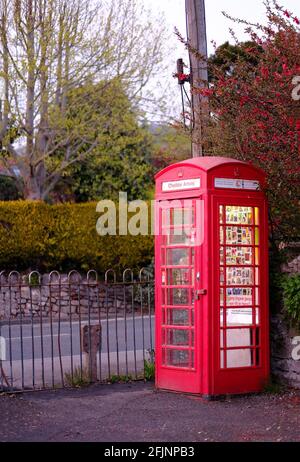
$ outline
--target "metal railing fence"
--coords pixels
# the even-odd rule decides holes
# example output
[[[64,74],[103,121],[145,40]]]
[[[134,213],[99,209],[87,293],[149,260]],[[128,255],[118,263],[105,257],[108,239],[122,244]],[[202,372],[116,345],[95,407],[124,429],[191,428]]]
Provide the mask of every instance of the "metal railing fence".
[[[0,272],[0,392],[8,392],[82,386],[89,383],[145,378],[145,365],[154,363],[154,287],[152,275],[143,269],[136,275],[131,269],[126,269],[119,281],[115,271],[108,269],[103,280],[99,280],[98,274],[92,270],[85,277],[73,270],[67,276],[54,271],[46,276],[34,271],[27,276],[15,271],[8,274]]]

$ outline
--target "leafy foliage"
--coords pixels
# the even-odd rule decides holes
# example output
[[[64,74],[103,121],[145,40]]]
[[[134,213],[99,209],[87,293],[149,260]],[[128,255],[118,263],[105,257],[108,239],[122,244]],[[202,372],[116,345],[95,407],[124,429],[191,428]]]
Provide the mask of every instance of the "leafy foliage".
[[[14,179],[10,177],[2,175],[0,175],[0,201],[2,201],[17,200],[21,198],[21,195]]]
[[[182,132],[181,125],[174,124],[172,125],[160,125],[152,127],[149,127],[153,135],[153,144],[152,163],[156,172],[161,170],[172,163],[181,161],[191,156],[191,142],[190,133],[186,130]]]
[[[72,92],[73,108],[63,122],[65,125],[63,137],[68,137],[74,149],[77,144],[82,154],[79,161],[66,169],[61,180],[55,189],[52,197],[56,198],[58,194],[73,197],[77,203],[105,198],[113,200],[118,199],[119,191],[127,192],[129,200],[146,198],[148,190],[153,184],[153,170],[150,160],[152,148],[152,140],[149,132],[138,124],[138,118],[120,82],[116,79],[108,83],[104,81],[96,85],[85,86]],[[60,163],[64,153],[57,151],[48,162],[48,168],[55,170],[56,164]],[[87,144],[81,144],[81,138],[78,134],[79,127],[86,136]],[[97,139],[96,147],[87,155],[88,143],[92,144]],[[92,120],[90,116],[91,106],[93,107]],[[54,113],[53,118],[58,119]]]
[[[291,325],[299,329],[300,329],[300,274],[290,277],[285,277],[282,282],[283,294],[284,307],[284,311],[288,320],[290,321]]]
[[[22,180],[25,198],[45,201],[68,169],[98,148],[98,155],[118,155],[112,150],[102,147],[107,143],[114,146],[115,122],[119,132],[117,145],[120,145],[120,125],[124,131],[124,143],[128,147],[128,127],[131,123],[128,109],[119,120],[120,111],[115,115],[115,108],[123,105],[124,100],[110,82],[121,82],[132,105],[140,107],[153,101],[153,93],[148,85],[151,75],[160,69],[164,53],[166,36],[163,18],[155,15],[139,0],[116,0],[109,2],[105,0],[9,0],[0,0],[0,29],[1,73],[3,96],[0,124],[0,148],[9,158],[9,163],[2,155],[0,162],[8,165],[10,172],[14,176],[13,166],[17,166],[22,176],[15,175],[16,181]],[[111,91],[110,103],[114,95],[113,105],[97,105],[101,92],[106,95]]]
[[[56,269],[63,271],[73,269],[83,270],[94,269],[102,273],[109,268],[120,270],[126,267],[139,268],[150,263],[153,255],[153,236],[99,236],[96,231],[96,223],[99,217],[96,211],[96,203],[48,205],[42,202],[34,201],[0,202],[0,267],[7,270],[12,269],[22,270],[31,269],[47,270]]]
[[[235,67],[238,63],[242,62],[249,63],[253,66],[258,66],[259,62],[261,58],[261,53],[263,53],[263,48],[252,41],[248,41],[237,45],[231,45],[228,41],[221,45],[215,50],[215,54],[210,57],[208,62],[209,66],[209,81],[213,82],[218,79],[221,70],[224,76],[229,75],[233,75],[235,72]],[[256,49],[257,54],[249,55],[248,50],[251,48]],[[218,71],[216,74],[213,70],[217,67]]]

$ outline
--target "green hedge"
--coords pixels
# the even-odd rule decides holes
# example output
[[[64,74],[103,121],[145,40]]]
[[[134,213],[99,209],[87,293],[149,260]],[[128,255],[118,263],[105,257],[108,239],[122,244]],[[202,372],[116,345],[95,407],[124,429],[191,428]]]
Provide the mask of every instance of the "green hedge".
[[[284,308],[285,316],[292,326],[296,328],[300,331],[300,275],[297,274],[292,276],[286,276],[282,278],[283,298],[284,304]]]
[[[153,254],[153,237],[149,236],[110,236],[100,237],[96,231],[96,224],[100,215],[95,211],[97,203],[48,205],[42,202],[20,201],[13,202],[0,202],[0,269],[8,270],[15,269],[19,270],[34,269],[45,271],[56,269],[61,271],[73,269],[82,270],[95,269],[102,273],[109,268],[120,270],[126,267],[136,268],[150,264]]]

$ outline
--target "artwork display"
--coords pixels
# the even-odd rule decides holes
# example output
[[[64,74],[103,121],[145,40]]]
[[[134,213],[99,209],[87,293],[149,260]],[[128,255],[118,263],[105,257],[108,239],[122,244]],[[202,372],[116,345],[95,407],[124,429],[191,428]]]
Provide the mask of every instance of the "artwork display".
[[[253,305],[253,289],[251,288],[244,288],[238,287],[236,288],[227,288],[226,291],[226,306],[239,307],[245,306],[249,306]],[[220,305],[224,307],[224,289],[221,289],[220,294]]]
[[[231,224],[235,224],[252,225],[253,223],[253,208],[251,207],[228,206],[227,206],[226,209],[226,223]]]
[[[253,268],[233,267],[227,267],[226,270],[226,286],[246,286],[254,284],[254,272]],[[220,281],[221,285],[225,285],[225,273],[222,267],[220,274]]]
[[[252,229],[248,227],[244,227],[238,226],[240,227],[232,226],[228,226],[224,229],[226,229],[226,244],[229,245],[231,244],[236,245],[252,245],[253,240],[252,235]],[[221,228],[220,239],[220,243],[223,244],[224,242],[224,234],[223,227]]]
[[[253,261],[253,251],[251,247],[226,247],[226,265],[252,265]]]

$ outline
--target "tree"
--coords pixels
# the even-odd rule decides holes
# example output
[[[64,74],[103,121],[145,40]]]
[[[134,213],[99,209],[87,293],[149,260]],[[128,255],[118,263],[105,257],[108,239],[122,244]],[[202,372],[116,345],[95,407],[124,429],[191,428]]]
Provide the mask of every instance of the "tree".
[[[145,96],[145,90],[151,74],[156,70],[162,59],[164,38],[164,25],[150,14],[138,0],[113,0],[107,5],[104,0],[6,0],[0,0],[0,59],[2,63],[0,76],[3,89],[0,119],[0,140],[3,148],[21,171],[25,189],[25,197],[32,199],[45,199],[53,189],[67,168],[81,159],[83,155],[89,155],[101,142],[102,134],[94,135],[95,126],[90,127],[90,121],[94,121],[94,105],[87,106],[84,122],[79,126],[66,127],[74,100],[72,93],[86,84],[97,89],[97,83],[106,81],[108,86],[116,78],[123,83],[129,99],[137,105]],[[17,141],[12,142],[9,134],[12,124],[16,126],[19,134]],[[60,162],[52,163],[51,158],[59,150]],[[5,164],[7,156],[2,156],[1,161]]]
[[[263,48],[252,41],[243,42],[239,44],[232,45],[227,41],[216,49],[214,54],[208,59],[209,75],[209,82],[213,83],[219,77],[221,72],[226,76],[233,75],[235,71],[236,64],[242,62],[240,61],[245,61],[249,63],[253,66],[257,66],[258,65],[261,53],[263,53]],[[252,48],[257,50],[257,53],[250,55],[247,50],[252,47]],[[218,73],[214,73],[214,69],[218,69]]]
[[[172,163],[181,161],[191,156],[191,135],[189,129],[182,130],[182,124],[173,122],[175,123],[169,125],[165,124],[160,124],[149,128],[153,135],[153,148],[151,157],[151,161],[156,173]]]
[[[81,163],[77,163],[69,177],[70,181],[70,189],[74,197],[76,202],[96,201],[102,199],[118,200],[120,191],[128,193],[128,201],[139,199],[143,200],[148,199],[149,191],[153,184],[153,169],[147,158],[149,155],[149,147],[147,141],[147,135],[146,137],[135,144],[130,143],[117,153],[101,155],[98,159],[96,155],[86,159]]]
[[[53,191],[54,196],[60,195],[60,199],[73,197],[78,202],[103,199],[119,200],[119,191],[127,192],[129,200],[147,197],[148,191],[153,182],[153,168],[150,162],[150,157],[152,149],[152,140],[149,132],[138,123],[138,116],[118,79],[114,79],[109,85],[105,82],[76,89],[70,97],[72,110],[65,119],[65,130],[70,133],[62,135],[71,138],[74,144],[79,143],[82,138],[76,139],[81,127],[89,126],[89,133],[91,140],[98,138],[98,145],[86,156],[86,146],[82,146],[82,156],[79,161],[69,166],[65,171],[62,178]],[[49,170],[56,170],[56,164],[60,164],[63,153],[58,152],[49,159]],[[90,106],[93,106],[93,119],[86,119]],[[69,135],[75,125],[76,129],[74,136]]]
[[[275,249],[283,242],[288,242],[299,239],[300,169],[299,156],[300,116],[298,107],[299,103],[294,101],[292,97],[295,88],[294,77],[300,75],[300,57],[299,53],[300,41],[300,20],[294,15],[277,4],[277,1],[266,1],[268,25],[253,25],[245,21],[235,20],[246,25],[250,40],[249,46],[242,46],[243,54],[238,53],[232,69],[232,57],[225,57],[220,66],[218,62],[211,62],[211,74],[214,78],[210,88],[202,91],[209,97],[211,110],[210,127],[207,142],[210,154],[235,157],[261,167],[268,175],[268,193],[270,204],[271,241]],[[231,72],[224,72],[224,69],[231,69]]]
[[[17,200],[22,198],[16,184],[15,180],[12,178],[4,175],[0,175],[0,201],[8,201],[13,200],[11,201]]]

